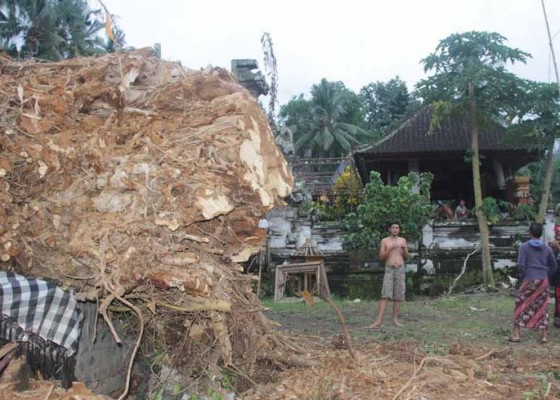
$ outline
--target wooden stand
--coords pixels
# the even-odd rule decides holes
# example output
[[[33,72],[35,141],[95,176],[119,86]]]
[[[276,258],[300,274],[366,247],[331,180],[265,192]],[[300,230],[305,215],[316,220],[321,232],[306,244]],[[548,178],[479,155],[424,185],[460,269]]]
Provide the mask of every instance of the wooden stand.
[[[280,265],[276,266],[275,283],[275,289],[274,300],[276,301],[281,300],[284,296],[286,284],[288,280],[289,275],[303,274],[303,290],[299,289],[302,291],[308,291],[309,282],[313,279],[315,280],[318,294],[321,298],[325,299],[330,298],[330,290],[324,266],[323,259],[316,261],[312,261],[301,263],[296,263]]]

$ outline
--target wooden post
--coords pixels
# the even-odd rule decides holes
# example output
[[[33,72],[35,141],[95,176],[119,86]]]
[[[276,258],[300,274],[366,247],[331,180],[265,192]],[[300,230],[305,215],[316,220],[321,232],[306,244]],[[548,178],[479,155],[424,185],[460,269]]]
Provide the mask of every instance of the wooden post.
[[[262,244],[259,254],[259,262],[258,281],[257,294],[257,298],[260,299],[261,286],[263,265],[265,264],[270,265],[269,254],[269,234],[267,229],[266,235],[265,242],[264,246]],[[263,250],[264,247],[264,251]]]
[[[262,274],[262,269],[264,261],[264,257],[262,253],[263,252],[262,245],[259,254],[259,264],[257,290],[257,299],[260,299],[261,284]]]

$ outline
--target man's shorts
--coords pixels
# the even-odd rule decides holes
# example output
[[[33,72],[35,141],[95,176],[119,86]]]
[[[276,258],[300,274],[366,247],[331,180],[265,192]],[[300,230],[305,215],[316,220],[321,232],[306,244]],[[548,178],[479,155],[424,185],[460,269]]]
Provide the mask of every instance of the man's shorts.
[[[385,265],[385,272],[383,282],[382,293],[381,298],[387,298],[391,300],[396,300],[405,301],[405,290],[406,286],[405,277],[405,269],[404,265],[395,266]]]

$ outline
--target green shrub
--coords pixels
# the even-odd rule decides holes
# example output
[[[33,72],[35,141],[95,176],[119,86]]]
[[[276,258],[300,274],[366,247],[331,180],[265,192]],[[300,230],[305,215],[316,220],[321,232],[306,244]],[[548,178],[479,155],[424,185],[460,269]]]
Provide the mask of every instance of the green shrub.
[[[397,221],[401,224],[401,234],[409,240],[418,240],[421,236],[422,227],[427,224],[434,214],[434,206],[430,204],[430,189],[433,178],[432,173],[424,173],[420,174],[411,173],[406,176],[401,177],[396,186],[384,185],[378,172],[372,171],[370,175],[370,182],[365,186],[363,196],[363,204],[358,206],[356,212],[348,214],[344,220],[344,226],[348,233],[343,236],[343,244],[346,249],[364,249],[371,248],[372,244],[376,245],[386,235],[390,223]]]

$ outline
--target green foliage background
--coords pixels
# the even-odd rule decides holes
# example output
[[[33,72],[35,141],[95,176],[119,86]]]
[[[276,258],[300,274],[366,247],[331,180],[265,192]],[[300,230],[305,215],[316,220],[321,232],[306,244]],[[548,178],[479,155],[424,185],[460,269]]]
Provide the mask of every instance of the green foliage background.
[[[401,177],[395,186],[384,185],[378,172],[372,171],[370,175],[370,182],[365,186],[363,195],[364,203],[357,207],[357,212],[348,214],[343,222],[348,232],[343,238],[343,244],[346,249],[366,249],[378,244],[382,237],[386,236],[389,224],[396,221],[401,224],[401,235],[411,241],[419,239],[421,235],[421,229],[432,217],[434,213],[434,207],[430,202],[430,190],[433,177],[432,173],[423,173],[419,175],[411,172],[408,176]],[[414,189],[418,185],[418,190]]]

